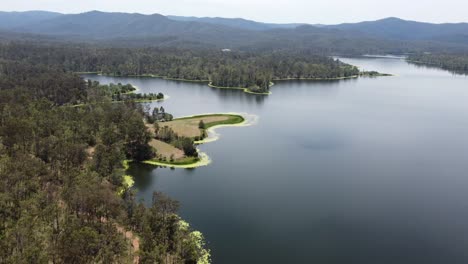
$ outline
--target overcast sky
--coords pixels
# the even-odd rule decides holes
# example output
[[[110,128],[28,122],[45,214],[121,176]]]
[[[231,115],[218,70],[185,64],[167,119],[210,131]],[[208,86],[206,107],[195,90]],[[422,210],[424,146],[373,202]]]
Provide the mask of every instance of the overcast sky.
[[[92,10],[142,13],[146,14],[157,13],[165,15],[238,17],[265,22],[276,22],[280,23],[293,22],[332,24],[336,23],[372,20],[393,16],[412,20],[432,22],[468,22],[468,0],[353,0],[232,0],[228,1],[222,0],[96,0],[80,0],[76,1],[60,0],[0,0],[0,10],[5,11],[45,10],[66,13],[78,13]]]

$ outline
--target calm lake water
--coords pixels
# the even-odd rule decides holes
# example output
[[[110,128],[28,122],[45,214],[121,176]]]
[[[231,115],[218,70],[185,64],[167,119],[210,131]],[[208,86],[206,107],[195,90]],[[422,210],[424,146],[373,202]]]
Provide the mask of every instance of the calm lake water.
[[[468,77],[455,76],[445,71],[414,66],[400,59],[364,58],[343,60],[364,69],[396,74],[396,77],[364,78],[354,80],[319,82],[281,82],[274,86],[270,96],[256,96],[237,91],[212,89],[203,84],[176,82],[157,79],[93,77],[102,82],[134,83],[144,92],[162,92],[172,98],[152,106],[162,105],[176,116],[218,112],[239,112],[258,115],[258,124],[248,127],[219,128],[220,140],[200,147],[214,160],[210,166],[189,170],[156,169],[150,166],[132,165],[131,174],[135,176],[138,197],[149,202],[153,191],[161,191],[182,202],[181,215],[206,236],[214,263],[347,263],[393,264],[468,263]]]

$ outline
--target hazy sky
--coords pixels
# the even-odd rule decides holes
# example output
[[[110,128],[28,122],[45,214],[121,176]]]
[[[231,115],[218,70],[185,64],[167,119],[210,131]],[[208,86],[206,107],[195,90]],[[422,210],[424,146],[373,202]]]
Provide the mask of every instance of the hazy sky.
[[[227,1],[217,0],[91,0],[0,0],[0,10],[7,11],[46,10],[67,13],[78,13],[93,10],[107,11],[134,12],[147,14],[158,13],[165,15],[204,16],[239,17],[265,22],[295,22],[331,24],[336,23],[379,19],[392,16],[414,20],[432,22],[468,22],[468,0],[343,0],[233,0]]]

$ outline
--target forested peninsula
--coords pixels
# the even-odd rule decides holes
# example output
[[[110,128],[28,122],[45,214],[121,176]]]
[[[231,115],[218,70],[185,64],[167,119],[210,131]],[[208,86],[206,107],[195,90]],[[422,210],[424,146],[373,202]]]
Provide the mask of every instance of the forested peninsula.
[[[427,66],[440,68],[459,74],[468,74],[468,53],[458,54],[445,54],[441,53],[437,54],[423,53],[418,54],[412,54],[406,59],[410,62]]]
[[[318,55],[309,51],[287,52],[253,53],[216,50],[190,50],[166,48],[109,48],[86,45],[64,46],[57,44],[32,45],[28,43],[12,43],[0,45],[0,52],[4,59],[26,62],[36,64],[48,64],[59,65],[62,71],[96,73],[115,76],[128,76],[157,77],[178,80],[210,82],[212,87],[245,89],[253,93],[268,93],[273,80],[314,79],[320,80],[333,79],[340,79],[359,76],[359,71],[356,67],[326,56]]]
[[[153,148],[158,150],[152,159],[144,161],[142,163],[159,166],[166,166],[174,168],[193,168],[208,165],[210,161],[209,157],[205,154],[196,149],[196,145],[217,140],[214,138],[208,138],[208,130],[221,126],[234,126],[247,125],[244,116],[237,114],[212,114],[198,115],[173,119],[171,114],[164,113],[165,109],[162,106],[160,109],[154,108],[152,116],[147,117],[147,127],[153,137],[149,143]]]
[[[164,108],[147,109],[142,102],[166,99],[163,93],[145,94],[136,93],[137,87],[130,84],[104,84],[84,79],[77,72],[90,72],[120,76],[162,76],[168,78],[196,81],[210,81],[213,86],[242,88],[254,93],[267,93],[274,79],[342,79],[360,75],[357,68],[328,57],[308,53],[280,52],[256,54],[207,50],[188,50],[148,48],[142,49],[109,48],[78,44],[69,46],[12,42],[0,44],[0,212],[0,263],[210,263],[210,255],[201,233],[194,230],[177,215],[179,204],[161,193],[154,193],[151,208],[135,201],[134,191],[128,187],[130,178],[125,174],[129,160],[171,166],[192,164],[203,160],[195,145],[206,140],[208,129],[221,125],[238,125],[244,122],[244,117],[236,114],[214,114],[176,119]]]
[[[126,84],[118,83],[116,84],[112,83],[105,85],[100,84],[99,82],[90,80],[87,80],[88,93],[92,94],[92,96],[88,96],[86,103],[97,103],[109,100],[116,103],[120,102],[131,101],[141,103],[147,103],[157,101],[162,101],[166,99],[165,95],[161,92],[155,93],[136,93],[137,88],[131,84]],[[82,106],[82,104],[76,106]]]
[[[161,193],[154,193],[151,207],[147,208],[141,203],[135,201],[134,191],[126,188],[125,173],[125,160],[130,159],[138,161],[151,158],[154,152],[149,143],[151,138],[144,121],[146,113],[141,104],[128,99],[120,103],[113,103],[111,96],[105,94],[117,88],[84,81],[79,75],[65,71],[61,64],[45,63],[32,57],[22,60],[13,60],[2,57],[0,63],[0,263],[209,263],[209,254],[202,235],[193,229],[177,215],[179,204]],[[120,89],[128,90],[131,86],[121,85]],[[81,103],[81,107],[70,107]]]

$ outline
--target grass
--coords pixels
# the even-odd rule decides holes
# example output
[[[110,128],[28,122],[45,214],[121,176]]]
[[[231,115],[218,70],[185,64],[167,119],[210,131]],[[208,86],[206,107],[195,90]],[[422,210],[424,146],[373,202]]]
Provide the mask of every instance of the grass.
[[[208,114],[204,115],[199,115],[193,116],[174,119],[173,121],[166,122],[161,125],[167,126],[174,130],[175,133],[182,136],[193,138],[200,137],[204,134],[203,130],[199,128],[199,124],[202,119],[205,124],[205,129],[219,125],[231,125],[238,124],[244,122],[244,118],[240,115],[222,114]]]
[[[157,150],[157,154],[162,156],[167,159],[170,159],[172,155],[176,161],[185,157],[185,155],[183,151],[169,144],[159,140],[154,139],[149,142],[150,146],[151,146]]]
[[[122,186],[118,188],[117,193],[119,195],[123,195],[125,191],[129,189],[134,186],[135,182],[134,181],[133,176],[129,175],[124,175],[122,179]],[[122,163],[123,170],[126,172],[129,168],[130,166],[129,164],[133,161],[131,160],[124,160]]]
[[[134,185],[134,181],[132,176],[128,175],[124,175],[123,177],[123,181],[124,185],[126,188],[130,188]]]
[[[211,161],[210,159],[205,153],[199,152],[199,158],[191,157],[177,161],[171,162],[167,162],[156,160],[150,160],[142,162],[142,163],[155,166],[159,166],[175,168],[183,168],[187,169],[210,165]]]
[[[132,160],[124,160],[122,164],[124,170],[128,170],[130,166],[130,162],[131,164]]]
[[[177,118],[172,121],[185,120],[197,118],[214,117],[222,116],[220,117],[228,117],[229,119],[229,124],[234,124],[242,122],[245,120],[241,115],[231,114],[205,114],[201,115],[197,115],[185,117]]]
[[[223,116],[228,116],[228,119],[220,121],[215,121],[207,123],[205,123],[205,129],[220,125],[230,125],[243,123],[245,120],[242,116],[238,115],[220,115]]]
[[[197,115],[188,117],[178,118],[165,124],[172,128],[177,134],[193,138],[200,137],[205,134],[204,132],[208,129],[216,126],[223,125],[233,125],[242,123],[246,120],[242,116],[238,115],[228,114],[208,114],[204,115]],[[202,119],[205,125],[204,130],[199,128],[199,124]]]
[[[221,126],[238,125],[244,123],[245,119],[241,115],[231,114],[205,114],[179,118],[172,121],[163,123],[164,126],[171,127],[178,135],[194,138],[200,138],[207,130],[212,129],[217,126]],[[178,168],[193,168],[207,165],[211,162],[209,158],[205,153],[199,152],[199,157],[186,157],[182,151],[167,143],[157,140],[151,140],[150,145],[157,149],[157,154],[162,155],[164,159],[154,159],[142,162],[142,163],[158,166],[162,166]],[[199,123],[202,119],[205,124],[205,129],[199,129]],[[199,140],[194,143],[199,144],[210,142],[209,140]],[[169,160],[173,154],[174,161]],[[151,126],[147,128],[151,131]]]
[[[186,157],[172,161],[163,161],[155,159],[150,160],[148,161],[144,161],[144,163],[151,164],[149,163],[153,163],[164,164],[165,166],[182,165],[186,165],[193,164],[199,161],[200,159],[197,157]]]

